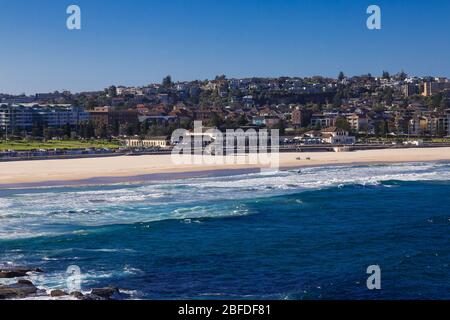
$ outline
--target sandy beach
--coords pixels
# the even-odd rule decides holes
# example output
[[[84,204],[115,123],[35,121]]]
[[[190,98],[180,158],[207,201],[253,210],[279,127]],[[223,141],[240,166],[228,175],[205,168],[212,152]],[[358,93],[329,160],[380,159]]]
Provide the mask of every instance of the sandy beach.
[[[133,177],[154,174],[170,174],[185,173],[200,174],[207,171],[220,170],[257,169],[268,168],[264,165],[246,164],[186,164],[180,165],[174,164],[170,155],[146,155],[142,156],[124,156],[108,158],[68,159],[7,162],[0,163],[0,185],[5,185],[53,182],[78,181],[99,178],[129,177],[131,182]],[[450,161],[450,148],[413,148],[409,149],[393,149],[358,151],[337,153],[329,152],[297,153],[283,153],[279,155],[281,169],[298,167],[331,165],[389,163],[407,162]]]

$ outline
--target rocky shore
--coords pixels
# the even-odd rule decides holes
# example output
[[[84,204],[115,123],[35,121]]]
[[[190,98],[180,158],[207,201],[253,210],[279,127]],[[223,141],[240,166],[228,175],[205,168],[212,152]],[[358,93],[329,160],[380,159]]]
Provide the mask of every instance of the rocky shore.
[[[15,299],[43,299],[76,300],[112,300],[123,299],[120,291],[118,288],[111,286],[103,288],[94,288],[88,293],[83,293],[78,291],[68,292],[61,290],[54,290],[48,291],[38,288],[30,280],[24,279],[34,273],[42,274],[45,272],[38,268],[9,267],[7,268],[0,268],[0,280],[5,279],[17,281],[15,283],[2,285],[0,283],[0,300]]]

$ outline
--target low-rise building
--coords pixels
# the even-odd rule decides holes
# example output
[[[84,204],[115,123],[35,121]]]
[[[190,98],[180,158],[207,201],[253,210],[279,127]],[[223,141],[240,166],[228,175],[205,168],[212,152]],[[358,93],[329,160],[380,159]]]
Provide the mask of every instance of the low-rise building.
[[[254,116],[252,120],[252,124],[256,126],[264,126],[271,127],[276,125],[280,123],[280,118],[271,116]]]
[[[175,116],[139,116],[138,118],[140,123],[146,122],[150,124],[163,125],[175,124],[179,122],[179,118]]]
[[[323,129],[321,132],[321,137],[324,142],[324,143],[333,144],[353,144],[356,142],[356,138],[354,136],[350,136],[348,132],[344,130],[336,128],[337,127],[328,127],[330,128]]]
[[[309,144],[323,144],[344,145],[348,145],[355,144],[356,140],[355,136],[350,136],[348,132],[344,130],[334,127],[329,127],[320,131],[316,130],[310,131],[305,133],[301,139],[304,143]]]
[[[116,108],[108,106],[103,107],[97,107],[93,110],[90,110],[89,113],[91,117],[92,122],[98,125],[112,125],[116,123],[121,124],[138,124],[138,110],[117,110]]]
[[[130,148],[158,148],[165,149],[170,148],[171,144],[171,142],[170,137],[165,136],[162,136],[158,137],[147,137],[143,139],[133,138],[125,140],[125,145]]]

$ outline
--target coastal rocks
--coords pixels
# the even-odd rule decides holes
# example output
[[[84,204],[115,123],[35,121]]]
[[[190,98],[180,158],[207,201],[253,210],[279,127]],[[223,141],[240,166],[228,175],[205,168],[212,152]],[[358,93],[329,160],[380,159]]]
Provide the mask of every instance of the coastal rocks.
[[[31,281],[22,279],[18,281],[18,284],[25,285],[33,286],[34,285]]]
[[[111,286],[100,288],[93,288],[90,293],[85,295],[78,291],[71,292],[70,294],[60,289],[55,289],[48,292],[39,289],[29,280],[21,278],[27,276],[31,273],[42,273],[43,270],[36,268],[10,267],[4,268],[0,267],[0,279],[8,279],[5,285],[0,285],[0,300],[11,299],[22,299],[38,297],[49,297],[57,299],[99,300],[121,299],[121,292],[117,287]],[[19,278],[15,284],[10,284],[12,279]]]
[[[102,297],[95,295],[91,294],[87,294],[78,299],[85,301],[96,301],[107,300],[109,299],[103,298]]]
[[[28,298],[26,297],[42,294],[42,290],[39,290],[31,281],[24,279],[19,279],[16,284],[0,285],[0,299],[7,299]],[[38,268],[14,267],[2,267],[0,270],[0,279],[8,279],[21,278],[29,275],[29,273],[41,273],[44,271]]]
[[[0,286],[0,299],[5,299],[24,298],[37,293],[38,289],[34,286],[34,284],[29,281],[25,280],[20,280],[22,281],[18,281],[16,284],[5,286]]]
[[[0,278],[5,278],[9,279],[13,278],[22,277],[26,276],[28,274],[26,272],[12,271],[2,271],[4,270],[0,271]]]
[[[28,276],[26,275],[30,272],[35,272],[40,273],[44,272],[42,270],[38,268],[32,269],[30,268],[15,267],[11,268],[8,268],[0,269],[0,278],[4,278],[9,279],[14,278]]]
[[[83,293],[82,293],[78,291],[74,291],[76,292],[71,292],[70,295],[71,296],[77,299],[82,299],[84,297]]]
[[[61,297],[69,295],[65,292],[61,290],[53,290],[50,292],[50,296],[53,297]]]
[[[84,294],[78,293],[74,293],[70,294],[81,300],[85,300],[89,301],[94,300],[94,301],[101,300],[105,300],[120,299],[120,291],[118,288],[111,286],[103,288],[96,288],[92,289],[90,294],[82,295]]]
[[[110,299],[115,295],[121,294],[118,288],[110,286],[111,287],[92,289],[91,294],[91,295],[100,297],[101,298],[106,299]]]

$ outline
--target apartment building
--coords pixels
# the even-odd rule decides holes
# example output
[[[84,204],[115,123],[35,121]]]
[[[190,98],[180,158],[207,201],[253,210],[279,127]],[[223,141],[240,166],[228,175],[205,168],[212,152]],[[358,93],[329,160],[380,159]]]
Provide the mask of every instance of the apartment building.
[[[450,109],[446,110],[447,126],[447,136],[450,136]]]
[[[0,128],[11,132],[15,130],[28,130],[37,124],[49,127],[61,127],[67,125],[73,126],[90,120],[89,113],[85,112],[84,108],[70,105],[41,105],[33,104],[11,105],[4,105],[6,104],[0,106]]]
[[[347,114],[346,117],[347,120],[350,125],[351,130],[354,132],[359,132],[365,130],[367,130],[368,126],[368,118],[365,116],[359,115],[355,113],[351,113],[353,114]]]
[[[312,115],[310,122],[312,127],[318,127],[323,128],[330,127],[335,125],[336,116],[334,115],[328,115],[320,113],[317,113]]]
[[[138,116],[139,114],[137,110],[119,110],[113,107],[109,106],[105,106],[103,107],[97,107],[93,110],[90,110],[89,112],[91,119],[91,121],[98,125],[112,125],[116,123],[121,124],[126,124],[124,123],[133,124],[138,124]]]
[[[423,86],[423,90],[422,95],[428,97],[450,88],[450,82],[442,81],[438,81],[440,82],[425,82]]]
[[[294,127],[305,127],[309,125],[310,123],[312,112],[308,110],[302,109],[301,107],[297,107],[292,111],[291,116],[291,122]]]

